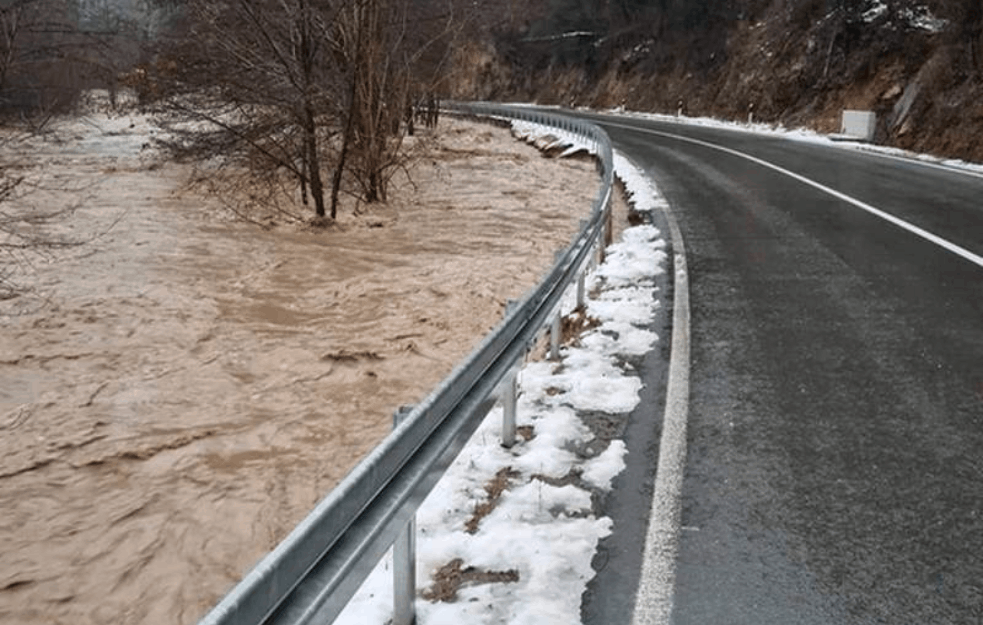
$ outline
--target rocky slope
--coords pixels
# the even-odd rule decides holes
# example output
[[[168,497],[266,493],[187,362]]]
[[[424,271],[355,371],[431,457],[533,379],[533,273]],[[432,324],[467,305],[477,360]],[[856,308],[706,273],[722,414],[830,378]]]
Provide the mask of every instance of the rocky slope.
[[[983,162],[983,8],[978,0],[697,0],[687,3],[676,0],[609,0],[592,9],[574,0],[530,4],[529,18],[519,23],[504,8],[499,14],[512,17],[486,29],[484,37],[474,38],[456,54],[456,97],[525,100],[602,108],[622,106],[631,110],[708,115],[744,121],[752,111],[756,120],[837,133],[843,108],[871,110],[878,112],[877,143]]]

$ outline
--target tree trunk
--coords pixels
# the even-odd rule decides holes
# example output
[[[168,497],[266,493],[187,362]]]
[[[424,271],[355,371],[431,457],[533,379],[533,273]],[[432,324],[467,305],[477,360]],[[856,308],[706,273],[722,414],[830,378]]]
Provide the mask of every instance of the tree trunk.
[[[305,107],[304,115],[305,135],[310,192],[315,204],[315,212],[318,217],[325,217],[325,206],[323,186],[321,178],[314,112],[309,102]]]
[[[331,199],[331,219],[336,218],[340,189],[353,129],[353,120],[354,110],[349,110],[345,128],[343,134],[341,147],[338,162],[336,165],[332,180]],[[349,109],[353,109],[355,105],[355,100],[353,96]],[[352,94],[354,97],[354,88]]]
[[[301,198],[304,208],[309,206],[308,182],[309,172],[306,143],[302,141],[300,149],[299,162],[296,166],[295,172],[300,188]],[[306,138],[306,129],[304,135]]]
[[[299,46],[295,53],[301,69],[303,78],[303,120],[306,166],[310,193],[315,205],[315,212],[318,217],[325,217],[325,205],[318,146],[316,117],[313,103],[315,60],[314,48],[317,44],[312,33],[313,17],[306,0],[301,0],[299,7]],[[306,196],[306,189],[302,186],[302,193]]]
[[[381,202],[385,202],[384,191],[384,186],[382,182],[382,178],[378,170],[374,170],[369,173],[369,183],[366,195],[366,201],[370,203]]]

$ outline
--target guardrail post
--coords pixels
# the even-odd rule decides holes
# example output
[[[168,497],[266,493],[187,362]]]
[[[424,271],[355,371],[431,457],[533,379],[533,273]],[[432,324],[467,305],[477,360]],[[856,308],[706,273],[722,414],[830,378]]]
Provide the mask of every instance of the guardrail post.
[[[503,416],[501,441],[502,447],[511,448],[516,443],[517,421],[516,413],[517,407],[517,371],[514,367],[506,376],[502,386],[502,391],[500,399],[503,407]],[[509,300],[506,305],[506,315],[508,315],[518,306],[518,302],[514,300]]]
[[[516,443],[517,423],[517,373],[514,368],[506,377],[503,386],[503,390],[501,400],[503,407],[503,417],[501,441],[502,446],[506,448],[511,448]]]
[[[558,311],[552,320],[550,334],[550,359],[554,361],[560,360],[559,347],[560,347],[561,323],[561,316]]]
[[[604,207],[603,223],[601,233],[601,238],[598,245],[598,264],[604,264],[606,257],[606,249],[612,242],[613,235],[612,212],[609,206]]]
[[[415,607],[416,591],[415,535],[416,531],[415,515],[401,531],[393,545],[393,595],[394,607],[392,625],[414,625],[416,621]],[[394,413],[394,427],[398,426],[411,412],[412,406],[403,406]]]
[[[550,360],[557,361],[560,359],[559,352],[562,310],[558,307],[551,321],[550,330]],[[563,251],[558,251],[555,256],[556,262],[559,262],[563,255]]]
[[[586,277],[590,264],[589,262],[580,268],[577,284],[577,303],[576,305],[578,310],[584,309],[586,302],[586,293],[585,289]],[[580,225],[580,230],[584,231],[587,225],[587,220],[581,220]]]

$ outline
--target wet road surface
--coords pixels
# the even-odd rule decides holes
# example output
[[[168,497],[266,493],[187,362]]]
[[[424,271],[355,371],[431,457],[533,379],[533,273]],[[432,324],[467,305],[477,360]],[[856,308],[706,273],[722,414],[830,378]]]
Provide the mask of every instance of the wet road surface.
[[[983,267],[817,188],[735,154],[678,138],[682,135],[736,150],[779,166],[898,217],[980,256],[983,250],[983,178],[828,146],[716,129],[635,120],[605,124],[615,146],[651,174],[671,204],[686,242],[690,276],[692,351],[688,441],[673,618],[676,625],[722,623],[977,623],[983,621]],[[627,622],[629,609],[598,617],[597,601],[585,603],[585,622]],[[605,569],[637,566],[612,554]],[[659,406],[647,418],[662,418]]]

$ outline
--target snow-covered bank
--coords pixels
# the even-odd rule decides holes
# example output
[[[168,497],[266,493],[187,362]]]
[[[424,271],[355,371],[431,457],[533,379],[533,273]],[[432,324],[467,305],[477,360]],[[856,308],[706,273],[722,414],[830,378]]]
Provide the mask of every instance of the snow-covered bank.
[[[590,565],[600,539],[615,530],[610,519],[595,514],[591,494],[610,490],[613,478],[624,469],[625,444],[622,440],[598,441],[581,416],[587,413],[627,414],[638,404],[638,392],[644,383],[627,360],[653,349],[659,339],[649,328],[660,304],[654,279],[666,270],[666,242],[655,226],[639,225],[626,230],[591,277],[586,315],[599,323],[561,351],[561,362],[529,362],[520,373],[518,419],[524,438],[510,450],[500,446],[501,408],[493,409],[417,514],[418,621],[419,625],[501,623],[566,625],[580,622],[581,596],[594,573]],[[392,613],[392,562],[390,554],[376,568],[336,623],[359,625],[387,622]],[[642,171],[617,154],[615,166],[636,212],[660,209],[664,200]],[[554,144],[549,135],[578,150],[576,138],[526,124],[515,124],[515,133],[542,145]]]

